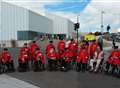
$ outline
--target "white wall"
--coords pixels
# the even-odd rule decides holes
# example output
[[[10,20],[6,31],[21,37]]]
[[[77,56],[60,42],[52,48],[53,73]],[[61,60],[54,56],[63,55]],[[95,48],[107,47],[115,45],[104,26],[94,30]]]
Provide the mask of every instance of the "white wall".
[[[29,30],[42,33],[52,33],[53,26],[52,22],[53,21],[37,13],[33,12],[28,9],[21,7],[18,6],[7,2],[1,2],[1,20],[0,24],[1,22],[0,36],[0,40],[5,41],[11,40],[12,39],[17,40],[17,31]]]
[[[29,30],[28,27],[28,10],[14,5],[10,4],[6,2],[2,2],[1,5],[1,29],[2,31],[1,36],[1,40],[9,40],[13,39],[17,40],[17,30]]]
[[[34,31],[42,33],[52,33],[53,25],[53,21],[44,16],[43,16],[38,13],[34,13],[36,12],[29,11],[29,29],[32,31]]]
[[[46,13],[46,16],[52,20],[53,20],[53,33],[56,34],[62,34],[71,35],[71,34],[74,30],[73,31],[74,25],[74,23],[67,19],[56,15],[50,13]]]

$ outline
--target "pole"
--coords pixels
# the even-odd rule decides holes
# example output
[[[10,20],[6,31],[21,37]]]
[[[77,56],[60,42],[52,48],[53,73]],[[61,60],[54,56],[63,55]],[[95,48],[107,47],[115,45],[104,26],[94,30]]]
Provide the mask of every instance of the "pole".
[[[76,32],[77,32],[77,44],[79,42],[78,37],[79,37],[78,28]],[[79,23],[79,16],[77,14],[77,23]]]
[[[101,32],[103,35],[103,29],[104,31],[103,27],[104,29],[103,21],[103,17],[104,11],[101,11]]]

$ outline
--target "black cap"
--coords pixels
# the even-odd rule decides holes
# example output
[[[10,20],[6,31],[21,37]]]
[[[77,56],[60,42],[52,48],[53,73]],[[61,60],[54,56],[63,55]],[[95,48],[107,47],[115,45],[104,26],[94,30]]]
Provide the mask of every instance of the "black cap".
[[[36,50],[41,50],[38,48],[36,48]]]
[[[82,47],[83,51],[85,48],[86,47]]]
[[[8,49],[6,48],[4,48],[4,51],[8,51]]]
[[[72,37],[71,41],[75,40],[73,39]]]
[[[33,41],[33,43],[36,43],[36,41]]]
[[[48,42],[53,43],[53,41],[51,40]]]
[[[118,49],[118,46],[115,46],[114,49]]]
[[[24,45],[27,45],[27,43],[24,43]]]

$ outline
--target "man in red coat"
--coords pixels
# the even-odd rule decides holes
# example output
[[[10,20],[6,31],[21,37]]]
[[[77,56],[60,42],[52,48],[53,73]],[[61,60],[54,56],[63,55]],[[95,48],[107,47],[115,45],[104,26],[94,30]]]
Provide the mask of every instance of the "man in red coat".
[[[29,57],[26,51],[20,51],[20,53],[18,57],[19,66],[18,69],[20,72],[24,72],[28,70],[26,69],[29,69],[28,63],[28,59]]]
[[[86,53],[89,55],[89,43],[87,41],[83,41],[83,42],[80,47],[79,51],[80,53],[83,49],[81,48],[85,48]]]
[[[7,48],[5,48],[2,53],[1,55],[1,59],[2,63],[4,66],[5,67],[6,66],[7,67],[7,71],[14,71],[14,67],[13,60],[11,60],[11,55]]]
[[[32,57],[30,58],[34,59],[34,57],[33,57],[35,52],[38,47],[39,49],[39,47],[36,43],[34,40],[30,46],[30,50]]]
[[[93,59],[97,48],[98,46],[97,42],[95,41],[97,40],[93,40],[92,43],[91,45],[90,43],[89,49],[90,59]]]
[[[31,53],[30,57],[31,61],[31,66],[33,66],[33,61],[35,57],[34,58],[34,54],[37,48],[39,48],[39,47],[36,43],[36,41],[33,41],[30,46],[30,55]]]
[[[68,46],[69,50],[72,51],[73,55],[72,59],[73,59],[74,62],[77,56],[78,46],[77,41],[76,43],[74,39],[71,39],[71,41]]]
[[[2,63],[1,52],[0,53],[0,75],[2,72]]]
[[[53,45],[53,41],[49,41],[49,43],[46,47],[46,54],[49,53],[51,48],[53,48],[55,51],[55,46]]]
[[[57,45],[58,53],[59,64],[61,65],[64,53],[65,49],[65,43],[62,38],[58,43]]]
[[[52,70],[56,71],[57,69],[57,54],[54,48],[50,48],[49,52],[47,52],[48,63],[49,71],[53,71]]]
[[[62,38],[58,43],[57,45],[58,51],[63,51],[64,53],[65,49],[65,43]]]
[[[61,62],[62,68],[63,71],[67,71],[71,68],[70,65],[71,61],[72,63],[73,54],[72,50],[71,52],[68,48],[66,48],[64,54],[63,58],[64,57],[62,60],[62,64]]]
[[[82,47],[82,49],[79,53],[76,60],[77,64],[76,70],[78,71],[82,70],[84,72],[86,70],[87,66],[87,62],[89,55],[88,54],[88,50],[87,52],[86,47]]]
[[[44,68],[45,64],[45,59],[43,54],[39,49],[38,47],[35,52],[34,65],[34,71],[40,71],[45,70],[45,66]]]
[[[111,71],[113,75],[116,69],[117,71],[120,63],[119,55],[118,46],[115,46],[114,49],[110,55],[106,63],[106,72],[108,73],[110,69],[110,65],[112,68],[112,70]]]
[[[31,55],[30,48],[29,48],[27,43],[24,43],[24,45],[20,50],[20,52],[26,52],[28,56],[27,64],[30,64],[29,63],[29,62],[31,59]],[[29,66],[29,65],[28,65],[28,66]]]

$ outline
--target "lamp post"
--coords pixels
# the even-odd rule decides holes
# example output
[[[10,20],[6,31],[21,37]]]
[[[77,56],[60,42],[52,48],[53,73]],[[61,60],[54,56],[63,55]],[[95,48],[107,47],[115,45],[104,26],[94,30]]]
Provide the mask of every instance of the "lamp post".
[[[101,32],[103,35],[104,26],[104,22],[103,24],[104,18],[104,13],[106,12],[102,11],[101,12]]]

